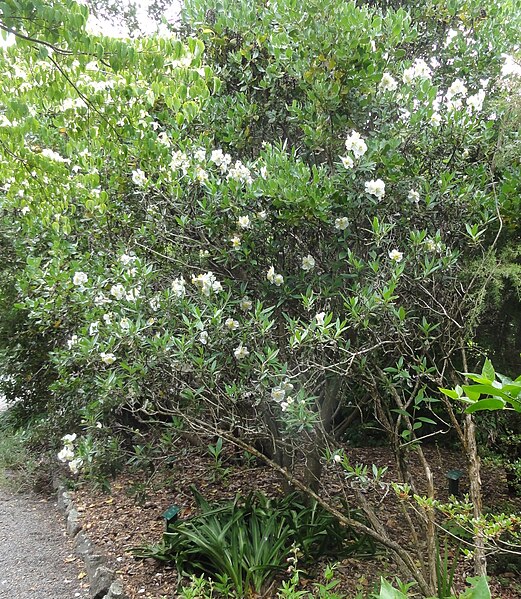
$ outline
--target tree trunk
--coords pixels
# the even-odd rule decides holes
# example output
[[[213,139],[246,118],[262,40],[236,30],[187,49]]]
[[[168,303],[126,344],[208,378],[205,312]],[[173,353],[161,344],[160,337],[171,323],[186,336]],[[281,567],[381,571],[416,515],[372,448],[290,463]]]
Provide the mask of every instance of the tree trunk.
[[[473,515],[478,522],[482,515],[482,500],[481,489],[480,466],[480,459],[478,453],[475,435],[475,426],[473,418],[471,414],[466,414],[464,423],[465,427],[466,448],[470,485],[470,497],[473,504]],[[485,551],[485,541],[481,527],[478,523],[474,538],[475,549],[474,556],[474,571],[476,576],[486,576],[487,572],[487,561]]]

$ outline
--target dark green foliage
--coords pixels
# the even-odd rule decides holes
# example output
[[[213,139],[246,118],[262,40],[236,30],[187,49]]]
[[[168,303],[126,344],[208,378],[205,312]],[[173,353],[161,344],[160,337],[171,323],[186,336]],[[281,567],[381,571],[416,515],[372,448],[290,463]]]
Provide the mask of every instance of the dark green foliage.
[[[231,581],[238,596],[243,597],[251,590],[259,592],[279,573],[287,567],[287,560],[293,548],[298,548],[305,564],[318,557],[331,554],[337,556],[349,553],[375,551],[367,539],[354,536],[353,532],[340,526],[334,517],[316,504],[308,506],[304,505],[296,493],[279,499],[270,499],[259,493],[254,493],[244,497],[237,495],[233,501],[220,504],[209,504],[198,492],[194,492],[201,514],[170,525],[160,544],[140,547],[134,550],[134,555],[143,558],[151,557],[161,561],[175,562],[179,575],[190,573],[204,573],[221,580],[225,578]]]

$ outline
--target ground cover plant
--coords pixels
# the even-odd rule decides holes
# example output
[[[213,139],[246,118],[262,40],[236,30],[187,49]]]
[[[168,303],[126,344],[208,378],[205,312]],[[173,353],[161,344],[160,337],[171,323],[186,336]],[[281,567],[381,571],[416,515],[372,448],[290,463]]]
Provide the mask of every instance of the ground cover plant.
[[[267,589],[273,588],[275,576],[286,570],[294,555],[298,554],[302,565],[311,563],[315,559],[329,555],[338,559],[351,553],[371,550],[371,545],[366,539],[358,538],[350,530],[339,528],[336,519],[316,504],[307,507],[295,493],[280,499],[269,499],[258,493],[245,497],[237,496],[229,503],[210,504],[194,489],[196,499],[200,514],[187,519],[180,519],[168,524],[161,543],[136,548],[133,552],[137,557],[154,559],[167,562],[175,562],[178,575],[201,572],[212,577],[222,585],[229,586],[239,596],[248,596],[253,593],[266,594]]]
[[[390,550],[404,578],[413,578],[425,597],[439,592],[438,531],[447,516],[460,509],[441,499],[423,446],[437,437],[450,438],[461,447],[470,479],[470,499],[461,510],[471,522],[476,575],[485,575],[488,534],[482,515],[480,468],[474,416],[438,388],[454,388],[463,373],[482,363],[489,339],[485,329],[497,312],[508,321],[497,290],[516,298],[519,189],[518,90],[513,74],[520,14],[517,2],[497,0],[484,9],[477,1],[427,2],[418,7],[406,2],[281,1],[276,3],[187,0],[181,25],[173,35],[119,41],[86,32],[87,7],[73,3],[11,2],[2,3],[1,28],[14,43],[2,49],[0,96],[1,207],[3,388],[22,425],[31,422],[32,446],[51,448],[75,475],[105,483],[134,450],[133,463],[151,468],[176,434],[195,440],[210,433],[277,470],[289,488],[298,488],[359,534],[367,535]],[[385,466],[351,463],[343,437],[370,415],[393,452],[399,476],[388,481]],[[349,516],[322,482],[326,463],[337,464],[342,491],[365,516],[364,523]],[[401,501],[407,532],[401,541],[379,516],[379,505],[390,492]],[[160,441],[144,448],[134,440],[157,428]],[[415,458],[423,467],[421,480],[410,475]],[[215,476],[225,476],[216,456]]]

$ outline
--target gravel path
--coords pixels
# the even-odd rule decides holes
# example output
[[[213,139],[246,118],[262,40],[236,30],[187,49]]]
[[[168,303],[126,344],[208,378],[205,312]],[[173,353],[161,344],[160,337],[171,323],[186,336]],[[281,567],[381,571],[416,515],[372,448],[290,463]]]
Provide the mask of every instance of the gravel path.
[[[13,495],[6,491],[0,489],[0,599],[68,599],[85,598],[89,593],[81,587],[78,565],[71,561],[73,557],[69,539],[65,535],[63,521],[52,502],[24,495]]]

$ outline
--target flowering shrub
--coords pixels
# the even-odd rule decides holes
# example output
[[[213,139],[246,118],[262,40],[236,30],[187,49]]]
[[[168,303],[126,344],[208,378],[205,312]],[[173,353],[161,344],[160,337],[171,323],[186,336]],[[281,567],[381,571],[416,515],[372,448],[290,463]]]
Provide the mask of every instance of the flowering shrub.
[[[452,11],[453,27],[433,54],[411,55],[415,44],[426,43],[419,23],[402,9],[383,12],[348,4],[335,7],[335,18],[316,19],[312,3],[299,32],[287,33],[297,16],[290,4],[251,8],[249,15],[219,13],[217,7],[188,3],[187,16],[196,24],[208,7],[217,15],[211,35],[205,30],[207,54],[225,86],[221,92],[209,66],[205,66],[201,41],[158,38],[128,43],[77,35],[100,55],[32,54],[22,42],[3,50],[3,212],[11,222],[14,248],[28,259],[18,278],[19,302],[32,324],[51,338],[52,361],[58,377],[53,386],[55,416],[90,418],[90,413],[110,415],[119,411],[215,413],[216,418],[241,418],[254,435],[269,433],[276,440],[297,431],[307,431],[310,447],[320,447],[320,434],[333,430],[333,414],[343,416],[343,399],[375,385],[381,395],[389,383],[401,394],[427,398],[429,386],[450,363],[438,361],[473,332],[465,327],[466,301],[458,286],[460,267],[486,250],[497,230],[497,207],[507,200],[495,186],[502,173],[486,170],[497,138],[498,99],[502,93],[498,54],[508,39],[498,33],[499,3],[487,23],[470,32]],[[267,37],[267,22],[285,23],[285,28]],[[328,39],[344,40],[332,55],[326,50]],[[480,80],[471,67],[476,53],[480,55]],[[245,36],[239,45],[230,43],[231,30]],[[237,104],[222,123],[223,107],[233,101]],[[8,99],[14,84],[20,91],[16,104]],[[292,392],[274,393],[287,380]],[[498,34],[494,49],[487,44],[492,31]],[[106,65],[102,52],[120,57]],[[384,369],[401,363],[394,376]],[[276,140],[287,125],[284,145]],[[474,156],[480,146],[483,160]]]
[[[409,9],[334,0],[306,3],[305,10],[294,2],[229,2],[191,0],[186,3],[184,37],[146,38],[130,42],[90,36],[84,32],[85,10],[72,2],[47,12],[60,23],[47,46],[31,15],[26,40],[20,37],[0,55],[0,165],[2,225],[13,258],[9,271],[22,319],[19,338],[44,337],[46,350],[39,364],[5,362],[4,371],[23,376],[43,369],[52,373],[43,408],[59,434],[82,424],[95,436],[95,422],[108,424],[182,415],[195,430],[236,429],[250,441],[259,440],[268,457],[288,468],[305,456],[307,484],[318,486],[326,440],[345,427],[355,403],[364,411],[374,411],[399,455],[422,435],[421,427],[438,423],[432,393],[460,363],[459,351],[475,333],[474,294],[481,291],[481,282],[461,273],[498,247],[502,209],[517,198],[516,186],[501,184],[520,172],[515,158],[494,162],[502,134],[505,89],[501,53],[511,51],[517,17],[506,2],[491,2],[484,16],[479,2],[436,3]],[[58,35],[76,20],[75,34]],[[1,21],[12,30],[11,16],[4,14]],[[69,445],[61,456],[72,464]]]

